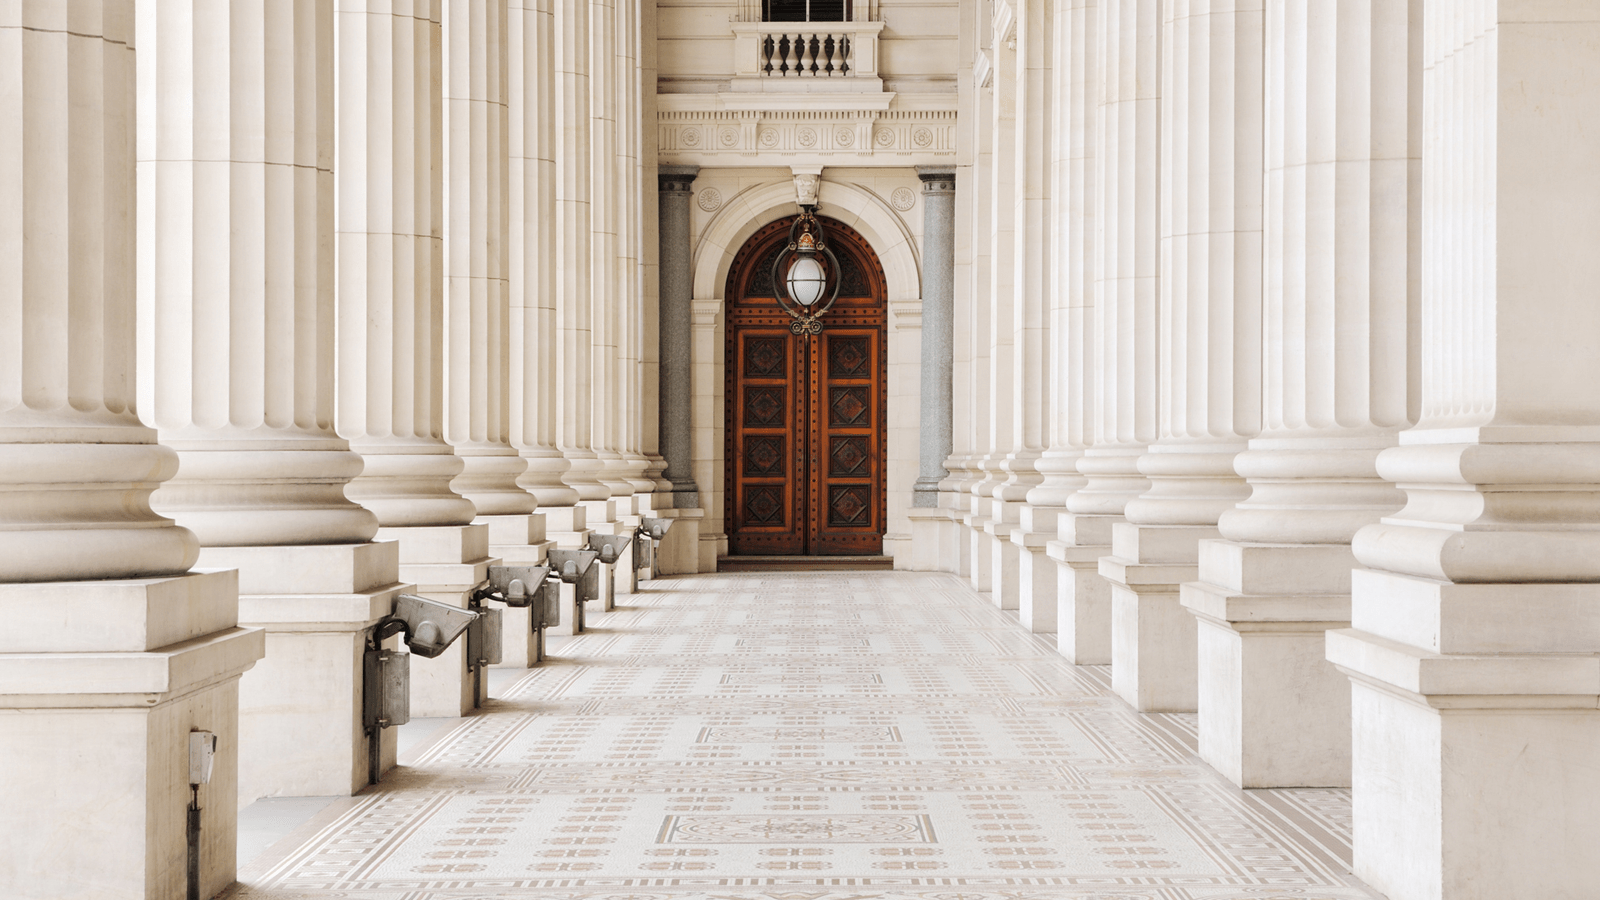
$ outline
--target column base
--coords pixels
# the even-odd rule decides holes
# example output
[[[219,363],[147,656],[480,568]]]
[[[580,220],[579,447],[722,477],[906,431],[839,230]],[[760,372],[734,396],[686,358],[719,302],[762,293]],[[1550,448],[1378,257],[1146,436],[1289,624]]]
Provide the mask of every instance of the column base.
[[[1010,535],[1017,552],[1017,599],[1020,624],[1032,633],[1056,633],[1058,626],[1057,565],[1049,558],[1047,547],[1058,531],[1058,517],[1066,512],[1063,508],[1025,507],[1021,512],[1021,523]]]
[[[1110,583],[1112,603],[1112,685],[1115,692],[1141,712],[1196,712],[1198,688],[1196,621],[1179,603],[1179,584],[1197,578],[1198,543],[1203,538],[1219,536],[1216,527],[1188,526],[1153,526],[1119,522],[1112,529],[1112,554],[1099,560],[1099,573]]]
[[[400,579],[416,585],[417,595],[465,609],[471,592],[486,580],[488,566],[496,561],[488,556],[489,526],[476,524],[461,526],[380,527],[377,539],[399,541]],[[459,717],[468,713],[486,699],[486,681],[477,670],[468,671],[463,636],[434,659],[415,658],[410,661],[411,693],[411,715],[415,717]]]
[[[240,755],[239,800],[241,807],[261,797],[351,796],[369,783],[369,743],[362,723],[364,654],[370,627],[393,610],[395,595],[410,586],[399,583],[399,547],[393,542],[338,545],[205,548],[201,553],[202,566],[238,568],[241,591],[239,606],[241,623],[266,630],[266,658],[240,680]],[[388,729],[382,736],[382,769],[394,766],[395,735]]]
[[[1600,769],[1594,749],[1600,745],[1600,639],[1594,619],[1600,584],[1453,584],[1387,573],[1360,571],[1353,574],[1352,628],[1327,632],[1327,658],[1351,679],[1354,873],[1393,900],[1448,900],[1471,897],[1542,898],[1591,896],[1600,880],[1600,857],[1592,850],[1600,841]]]
[[[656,570],[663,575],[690,574],[715,571],[715,557],[707,568],[704,564],[703,544],[710,543],[712,552],[717,550],[714,541],[703,540],[701,532],[704,512],[698,509],[674,509],[659,510],[656,517],[673,519],[674,523],[664,538],[654,549],[656,556]]]
[[[911,524],[910,553],[895,557],[895,568],[916,571],[942,571],[959,573],[959,554],[954,552],[959,543],[960,525],[947,508],[913,508],[907,511]]]
[[[585,547],[589,530],[589,510],[584,504],[570,507],[554,507],[541,510],[546,517],[546,530],[545,537],[551,546],[567,549],[575,549]]]
[[[1348,545],[1267,545],[1208,540],[1200,544],[1199,581],[1182,585],[1179,602],[1198,619],[1200,756],[1236,785],[1247,788],[1341,787],[1350,785],[1350,704],[1347,679],[1325,660],[1325,631],[1349,625],[1349,572],[1356,564]]]
[[[1017,610],[1019,606],[1019,589],[1018,585],[1019,565],[1019,547],[1012,542],[1012,535],[1019,527],[996,518],[986,522],[980,536],[991,559],[990,598],[996,607],[1002,610]]]
[[[981,593],[991,592],[993,585],[993,567],[994,557],[988,546],[990,537],[985,530],[991,520],[985,515],[975,511],[962,515],[962,522],[966,530],[965,540],[970,567],[967,577],[973,589]],[[975,497],[974,508],[981,508],[987,501]]]
[[[136,900],[185,896],[189,732],[203,729],[219,736],[211,783],[201,786],[201,893],[209,897],[225,889],[236,877],[239,677],[266,652],[263,631],[237,627],[237,574],[230,570],[140,580],[0,584],[0,613],[8,627],[0,639],[0,757],[6,764],[5,800],[0,805],[0,864],[10,897]]]
[[[1106,665],[1112,662],[1111,596],[1109,583],[1098,573],[1099,558],[1109,552],[1112,526],[1123,519],[1119,516],[1066,513],[1057,517],[1059,540],[1046,542],[1046,555],[1056,563],[1057,641],[1058,652],[1075,665]]]

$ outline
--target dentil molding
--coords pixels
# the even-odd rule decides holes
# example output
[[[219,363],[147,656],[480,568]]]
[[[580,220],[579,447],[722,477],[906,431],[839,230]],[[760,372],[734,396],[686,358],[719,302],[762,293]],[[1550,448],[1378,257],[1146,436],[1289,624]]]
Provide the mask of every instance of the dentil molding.
[[[828,166],[903,166],[951,163],[956,155],[956,95],[924,95],[897,101],[895,93],[762,95],[729,93],[714,95],[658,95],[658,159],[661,164],[715,166],[823,165]]]

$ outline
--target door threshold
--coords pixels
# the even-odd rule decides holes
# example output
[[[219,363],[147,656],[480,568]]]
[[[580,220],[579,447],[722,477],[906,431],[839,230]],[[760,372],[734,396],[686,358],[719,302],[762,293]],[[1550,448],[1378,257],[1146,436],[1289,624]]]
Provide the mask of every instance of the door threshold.
[[[773,556],[742,555],[718,557],[717,572],[835,572],[858,571],[888,571],[893,569],[893,558],[888,556]]]

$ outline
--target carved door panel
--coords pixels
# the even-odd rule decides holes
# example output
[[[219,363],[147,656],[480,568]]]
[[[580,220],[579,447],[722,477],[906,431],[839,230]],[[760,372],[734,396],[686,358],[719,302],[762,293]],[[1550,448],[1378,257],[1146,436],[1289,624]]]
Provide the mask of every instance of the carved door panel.
[[[826,222],[843,270],[840,300],[824,318],[825,330],[817,336],[792,334],[789,317],[778,307],[769,283],[772,261],[788,236],[788,219],[758,231],[736,258],[730,274],[728,319],[725,513],[731,553],[750,555],[871,555],[881,553],[885,516],[885,321],[881,271],[869,247],[842,224]]]

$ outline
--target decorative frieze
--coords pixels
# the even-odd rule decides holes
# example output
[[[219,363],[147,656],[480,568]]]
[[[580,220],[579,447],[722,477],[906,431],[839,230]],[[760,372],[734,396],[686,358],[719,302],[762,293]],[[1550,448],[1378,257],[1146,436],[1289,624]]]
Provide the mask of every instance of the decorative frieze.
[[[660,160],[664,164],[689,164],[706,166],[771,165],[777,157],[786,162],[821,162],[827,165],[911,165],[951,161],[956,153],[956,114],[954,97],[950,98],[948,108],[905,110],[881,109],[711,109],[676,108],[663,96],[658,118]]]

